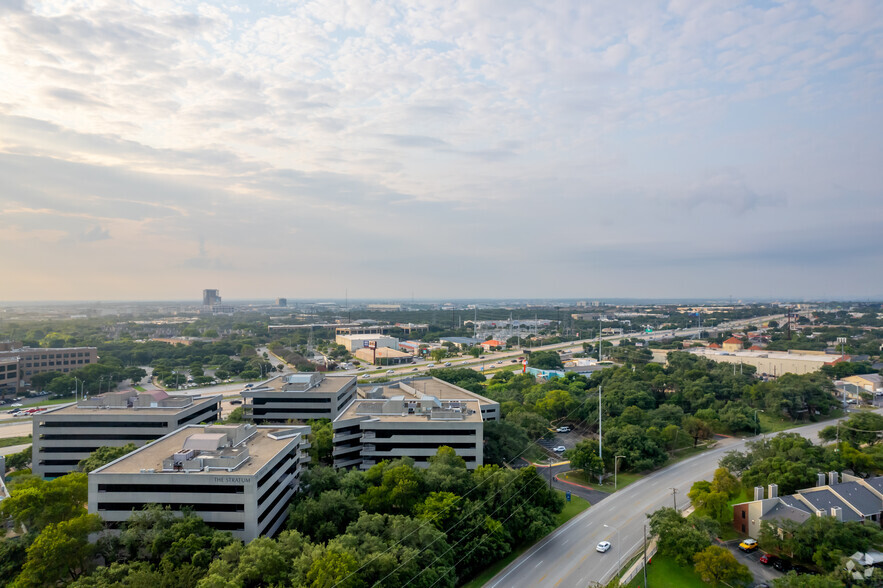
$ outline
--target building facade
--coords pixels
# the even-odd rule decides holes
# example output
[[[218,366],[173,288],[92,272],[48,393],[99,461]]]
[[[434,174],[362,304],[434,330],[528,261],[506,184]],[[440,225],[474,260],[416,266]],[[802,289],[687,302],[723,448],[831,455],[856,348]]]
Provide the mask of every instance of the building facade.
[[[0,351],[0,365],[7,364],[5,383],[8,385],[10,381],[8,374],[13,369],[8,366],[14,362],[16,375],[16,390],[30,386],[32,376],[39,373],[56,371],[64,374],[97,362],[97,348],[93,347],[50,348],[13,347]],[[3,386],[5,380],[0,380],[0,390]]]
[[[306,426],[267,426],[237,425],[186,426],[89,474],[88,487],[88,511],[98,514],[112,527],[126,521],[133,513],[153,503],[179,513],[186,507],[215,529],[230,531],[237,538],[247,542],[259,536],[272,536],[285,526],[290,500],[298,490],[302,466],[309,461],[307,436],[311,429]]]
[[[499,420],[500,415],[498,403],[436,378],[418,378],[383,385],[359,388],[359,395],[333,423],[333,455],[335,468],[357,467],[367,469],[383,460],[410,456],[418,467],[428,467],[429,458],[436,454],[439,447],[448,446],[464,459],[469,470],[483,465],[483,422],[489,420]]]
[[[344,346],[351,353],[363,348],[369,348],[372,344],[378,348],[385,347],[398,350],[398,339],[394,337],[376,334],[337,334],[335,340],[336,344]]]
[[[0,357],[0,400],[4,400],[16,396],[18,392],[20,379],[19,370],[19,357]]]
[[[300,421],[322,418],[335,419],[340,413],[356,396],[356,380],[355,376],[327,375],[315,371],[277,376],[255,387],[242,392],[244,417],[250,422],[263,423],[285,423],[291,420]]]
[[[33,415],[33,473],[43,477],[54,478],[76,470],[78,463],[102,446],[120,447],[130,443],[140,447],[186,425],[215,422],[218,418],[222,397],[196,398],[184,395],[170,396],[163,392],[149,392],[122,391],[108,393]]]

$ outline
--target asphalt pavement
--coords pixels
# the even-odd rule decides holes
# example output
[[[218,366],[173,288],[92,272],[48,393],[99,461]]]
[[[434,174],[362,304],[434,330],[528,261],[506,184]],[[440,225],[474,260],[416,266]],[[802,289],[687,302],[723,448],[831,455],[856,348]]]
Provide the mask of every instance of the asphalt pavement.
[[[584,588],[591,582],[607,583],[619,567],[619,561],[638,551],[643,540],[643,528],[647,521],[647,515],[664,506],[686,507],[689,503],[687,494],[694,481],[711,480],[719,460],[727,451],[744,450],[748,439],[730,438],[720,442],[718,446],[658,471],[605,498],[598,504],[588,509],[539,542],[499,573],[485,585],[491,588],[515,588],[541,586],[552,586],[556,588]],[[791,430],[818,442],[817,432],[831,423],[823,422],[808,425]],[[610,541],[614,546],[606,553],[595,552],[595,546],[602,540]]]

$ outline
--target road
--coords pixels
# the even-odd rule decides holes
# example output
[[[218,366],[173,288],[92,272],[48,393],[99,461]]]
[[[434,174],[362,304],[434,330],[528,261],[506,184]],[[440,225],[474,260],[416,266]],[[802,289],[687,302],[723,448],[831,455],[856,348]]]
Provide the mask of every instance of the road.
[[[722,442],[715,448],[656,472],[616,493],[576,517],[538,543],[495,576],[486,586],[490,588],[515,588],[541,586],[560,588],[584,588],[591,582],[606,583],[618,568],[618,562],[640,549],[646,516],[664,506],[672,506],[675,498],[679,509],[689,504],[687,493],[694,482],[702,479],[711,480],[719,460],[726,451],[744,450],[747,439],[732,438]],[[791,429],[818,443],[817,432],[832,423],[823,422]],[[609,540],[614,546],[605,553],[595,552],[596,545],[603,540]],[[672,488],[678,493],[672,497]]]

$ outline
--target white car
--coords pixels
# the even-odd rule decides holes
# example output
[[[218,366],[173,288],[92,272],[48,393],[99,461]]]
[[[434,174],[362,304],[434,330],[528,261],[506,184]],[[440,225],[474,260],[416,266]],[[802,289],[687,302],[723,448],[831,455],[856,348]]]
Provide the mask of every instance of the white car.
[[[567,433],[571,432],[571,427],[567,426],[562,426],[557,428],[557,432],[560,433]]]
[[[563,453],[565,450],[566,452],[566,447],[562,445],[561,445],[554,447],[553,451],[557,453]]]
[[[388,374],[393,374],[395,373],[394,370],[390,369],[385,372]]]
[[[609,550],[612,544],[608,541],[603,541],[597,544],[596,551],[599,552],[603,553]]]

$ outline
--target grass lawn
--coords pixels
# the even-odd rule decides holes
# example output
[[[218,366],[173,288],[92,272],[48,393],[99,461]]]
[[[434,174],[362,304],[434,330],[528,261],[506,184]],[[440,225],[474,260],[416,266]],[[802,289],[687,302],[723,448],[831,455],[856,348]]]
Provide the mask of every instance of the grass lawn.
[[[144,392],[145,390],[145,388],[139,385],[134,385],[133,387],[136,391],[140,392]]]
[[[681,567],[670,557],[654,555],[651,562],[647,567],[647,583],[654,588],[706,588],[710,585],[702,581],[698,574],[694,572],[692,568]],[[643,573],[636,576],[628,586],[632,587],[643,587]]]
[[[480,574],[471,580],[461,585],[461,588],[479,588],[489,581],[498,573],[533,545],[534,544],[530,544],[519,547],[507,556],[488,567]],[[556,521],[559,527],[589,507],[590,505],[586,500],[572,495],[571,503],[565,503],[565,508],[556,517]],[[557,491],[563,496],[565,492]]]
[[[682,449],[678,449],[674,455],[669,457],[668,461],[664,464],[667,466],[684,460],[694,456],[704,451],[708,448],[706,445],[701,445],[694,447],[689,447]]]
[[[609,476],[603,484],[598,484],[596,476],[587,476],[582,470],[574,470],[558,476],[562,479],[584,485],[603,492],[611,493],[643,478],[647,474],[622,472],[617,475],[616,488],[614,488],[614,476]]]
[[[6,438],[0,439],[0,447],[7,447],[11,446],[27,444],[32,442],[32,436],[30,435],[25,436]]]

